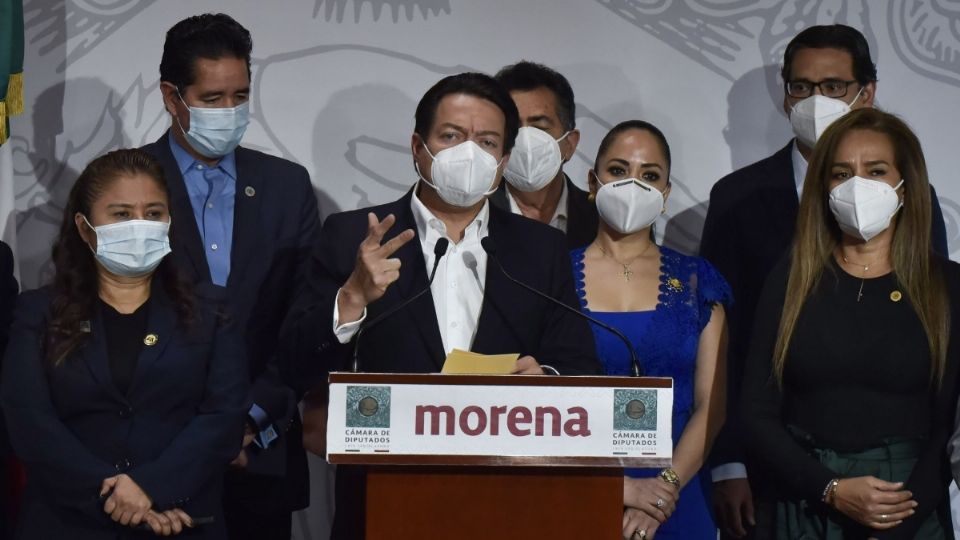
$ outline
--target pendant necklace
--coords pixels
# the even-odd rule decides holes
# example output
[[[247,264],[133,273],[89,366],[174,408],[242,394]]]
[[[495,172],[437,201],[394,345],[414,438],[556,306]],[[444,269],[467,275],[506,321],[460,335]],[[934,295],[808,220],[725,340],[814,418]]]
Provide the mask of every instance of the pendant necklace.
[[[618,274],[624,277],[625,281],[629,282],[634,273],[630,268],[631,265],[648,251],[653,243],[651,242],[642,252],[632,258],[626,263],[623,262],[615,258],[604,249],[599,243],[595,243],[596,247],[600,250],[603,255],[610,258],[623,267],[623,270]]]
[[[841,252],[841,257],[844,263],[849,265],[858,267],[862,267],[862,272],[861,281],[857,297],[858,304],[861,300],[863,295],[863,289],[866,277],[866,274],[870,267],[876,263],[878,259],[868,264],[854,263],[848,260],[846,256]]]

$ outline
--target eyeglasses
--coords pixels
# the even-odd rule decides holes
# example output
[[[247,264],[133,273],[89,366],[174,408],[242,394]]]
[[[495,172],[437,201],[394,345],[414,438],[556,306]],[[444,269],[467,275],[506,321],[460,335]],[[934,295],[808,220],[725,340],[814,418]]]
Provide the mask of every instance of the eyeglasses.
[[[832,98],[839,98],[844,97],[847,93],[850,85],[857,83],[856,79],[847,81],[835,79],[826,79],[818,82],[814,82],[805,80],[795,80],[786,82],[786,90],[788,95],[795,98],[805,98],[812,95],[814,88],[819,88],[821,95]]]

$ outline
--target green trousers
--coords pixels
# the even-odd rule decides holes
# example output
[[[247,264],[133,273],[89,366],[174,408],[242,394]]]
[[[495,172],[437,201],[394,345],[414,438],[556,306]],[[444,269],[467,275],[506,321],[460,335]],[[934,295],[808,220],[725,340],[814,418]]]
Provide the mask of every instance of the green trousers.
[[[905,482],[913,470],[923,441],[891,440],[887,445],[861,452],[841,454],[829,449],[815,448],[808,437],[793,429],[796,438],[807,447],[811,455],[842,478],[869,476],[892,482]],[[776,514],[776,539],[781,540],[866,540],[875,531],[860,524],[818,500],[785,500],[778,502]],[[945,485],[941,506],[929,515],[915,536],[916,540],[954,540],[950,518],[948,490]]]

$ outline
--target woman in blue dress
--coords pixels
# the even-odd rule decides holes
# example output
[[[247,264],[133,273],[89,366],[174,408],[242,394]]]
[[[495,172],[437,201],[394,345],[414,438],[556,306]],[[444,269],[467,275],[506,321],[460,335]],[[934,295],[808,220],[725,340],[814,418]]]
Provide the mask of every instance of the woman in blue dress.
[[[709,505],[709,471],[702,467],[725,416],[725,307],[731,300],[729,287],[716,270],[703,259],[682,254],[656,244],[651,233],[652,224],[663,211],[670,191],[670,150],[662,131],[647,122],[632,120],[617,125],[602,140],[593,169],[588,174],[591,193],[601,215],[597,236],[592,243],[571,253],[574,275],[583,311],[621,330],[635,347],[644,375],[674,378],[673,437],[674,446],[673,467],[665,470],[633,469],[625,470],[623,532],[624,540],[679,539],[716,539],[716,528]],[[608,375],[630,375],[630,354],[623,343],[607,331],[594,327],[598,353]]]

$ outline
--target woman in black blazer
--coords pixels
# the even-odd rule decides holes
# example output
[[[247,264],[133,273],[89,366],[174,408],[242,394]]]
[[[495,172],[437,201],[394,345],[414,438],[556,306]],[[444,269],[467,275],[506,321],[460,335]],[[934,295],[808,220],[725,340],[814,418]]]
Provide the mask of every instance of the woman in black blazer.
[[[59,237],[52,252],[55,271],[53,285],[21,294],[4,362],[2,401],[14,450],[27,465],[28,481],[17,537],[33,539],[99,539],[177,534],[191,538],[226,539],[220,507],[222,475],[229,462],[238,455],[243,437],[248,379],[241,341],[215,310],[201,305],[178,277],[168,257],[170,220],[166,187],[160,165],[140,150],[116,150],[89,163],[69,195]]]

